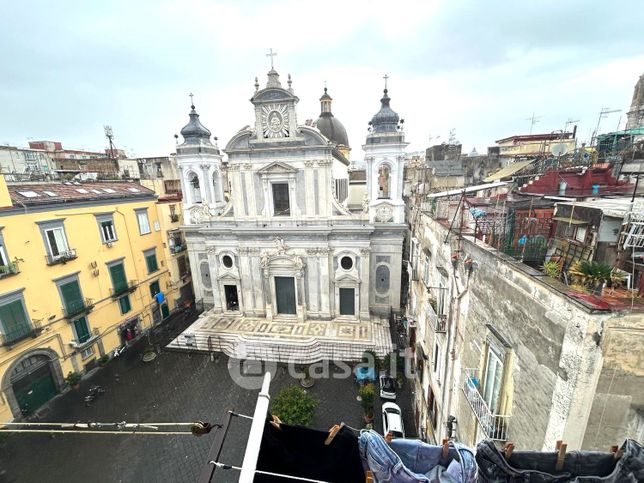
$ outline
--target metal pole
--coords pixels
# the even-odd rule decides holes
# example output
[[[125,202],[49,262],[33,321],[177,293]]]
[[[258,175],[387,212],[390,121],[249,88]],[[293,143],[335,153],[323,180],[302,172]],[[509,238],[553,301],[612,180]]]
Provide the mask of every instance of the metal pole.
[[[253,483],[257,463],[270,399],[269,390],[271,379],[271,375],[268,371],[264,376],[262,387],[258,397],[247,444],[239,480],[240,483]]]

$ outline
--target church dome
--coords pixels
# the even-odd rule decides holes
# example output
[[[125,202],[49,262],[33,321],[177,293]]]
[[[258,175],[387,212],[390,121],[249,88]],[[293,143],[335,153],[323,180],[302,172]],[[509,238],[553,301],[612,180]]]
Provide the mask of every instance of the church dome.
[[[398,114],[390,108],[390,98],[388,95],[388,91],[385,87],[384,91],[384,95],[381,100],[381,108],[372,118],[370,124],[374,133],[397,132],[397,129],[400,119]]]
[[[180,132],[183,137],[186,144],[198,144],[204,141],[209,142],[209,138],[211,137],[211,133],[200,121],[194,105],[193,104],[189,115],[190,119],[188,124],[182,128]]]
[[[341,122],[336,118],[334,116],[331,111],[331,104],[332,98],[328,95],[326,86],[324,89],[324,93],[320,99],[321,105],[321,110],[320,117],[317,119],[316,124],[317,129],[329,140],[343,146],[349,147],[348,136],[345,128]]]

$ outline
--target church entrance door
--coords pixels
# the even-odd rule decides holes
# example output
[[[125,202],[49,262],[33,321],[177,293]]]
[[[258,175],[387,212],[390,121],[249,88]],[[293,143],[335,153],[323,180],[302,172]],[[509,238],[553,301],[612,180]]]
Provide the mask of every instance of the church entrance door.
[[[355,315],[355,288],[339,288],[340,308],[340,315]]]
[[[296,314],[295,285],[295,281],[293,277],[274,277],[277,306],[277,314]]]
[[[237,287],[236,285],[224,285],[226,305],[227,310],[231,311],[235,311],[239,310],[239,305]]]

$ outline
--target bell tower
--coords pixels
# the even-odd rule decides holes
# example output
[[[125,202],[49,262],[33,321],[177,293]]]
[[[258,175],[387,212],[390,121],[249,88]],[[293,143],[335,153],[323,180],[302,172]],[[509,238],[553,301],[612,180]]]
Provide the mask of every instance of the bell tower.
[[[403,122],[398,114],[391,109],[387,86],[388,76],[385,76],[385,87],[380,110],[372,117],[368,134],[364,145],[367,182],[367,189],[369,216],[370,222],[383,223],[405,223],[405,214],[403,196],[403,180],[406,144],[402,127]]]
[[[177,146],[177,162],[180,173],[183,198],[184,219],[186,223],[198,223],[203,219],[218,214],[225,204],[222,181],[221,166],[222,157],[214,137],[214,143],[210,141],[211,133],[200,121],[193,102],[191,105],[191,110],[189,114],[189,123],[181,129],[181,134],[184,139],[183,143]],[[192,102],[193,95],[189,94]]]

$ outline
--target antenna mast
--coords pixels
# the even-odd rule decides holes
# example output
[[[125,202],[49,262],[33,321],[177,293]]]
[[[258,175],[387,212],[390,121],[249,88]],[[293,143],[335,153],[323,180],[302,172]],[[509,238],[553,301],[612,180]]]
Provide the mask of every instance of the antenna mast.
[[[116,158],[115,155],[115,146],[113,141],[114,139],[113,131],[111,126],[107,125],[104,126],[104,131],[105,135],[108,140],[109,144],[109,150],[108,155],[109,159],[113,160]]]

